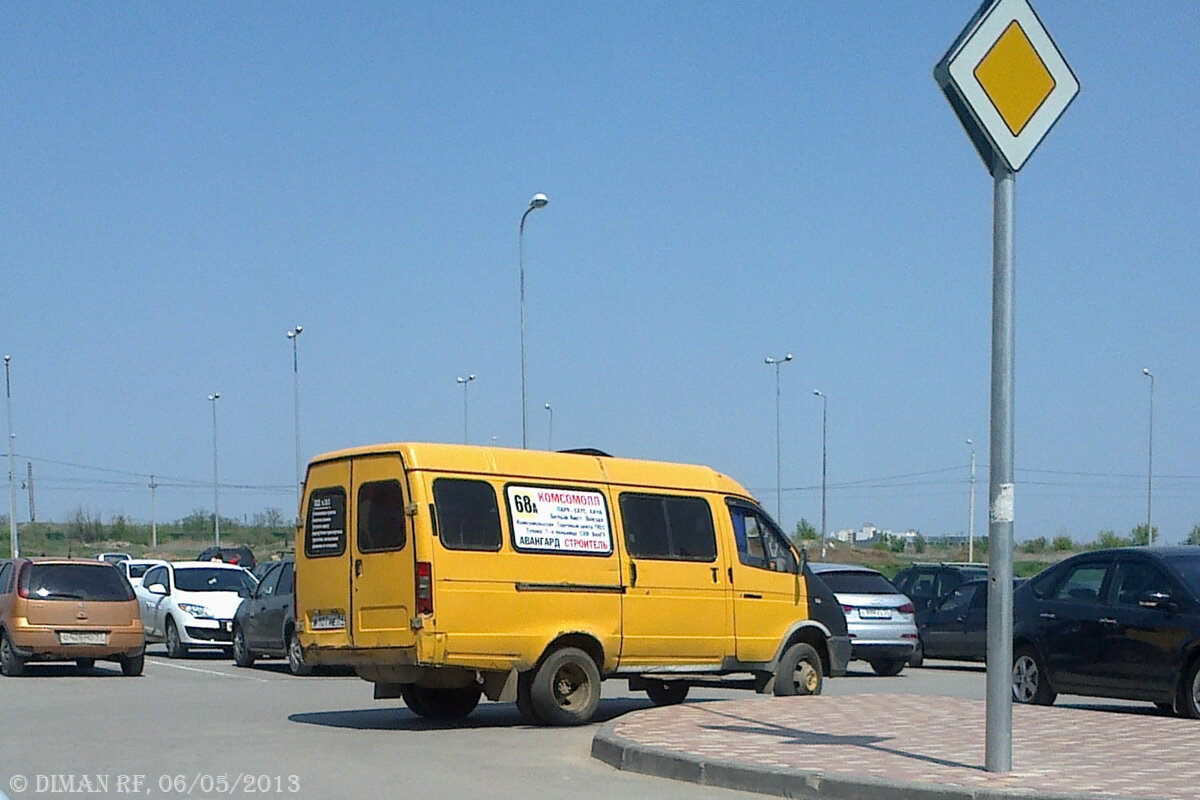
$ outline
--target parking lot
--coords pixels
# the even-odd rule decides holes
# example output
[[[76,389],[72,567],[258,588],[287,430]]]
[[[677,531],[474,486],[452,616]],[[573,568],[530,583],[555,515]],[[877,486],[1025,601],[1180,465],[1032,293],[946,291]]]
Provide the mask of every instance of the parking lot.
[[[280,660],[262,661],[252,669],[239,669],[217,651],[177,660],[166,658],[161,645],[151,645],[142,678],[123,678],[116,665],[103,663],[86,675],[68,665],[34,665],[28,678],[0,679],[0,702],[7,723],[0,734],[0,789],[12,798],[46,796],[55,787],[43,781],[44,793],[35,792],[37,776],[75,776],[77,794],[80,776],[108,776],[113,796],[120,776],[141,776],[140,793],[156,796],[208,796],[242,794],[337,798],[394,797],[456,798],[473,796],[527,798],[531,796],[705,798],[752,796],[613,770],[588,755],[597,725],[650,704],[644,695],[625,692],[623,682],[607,681],[597,722],[578,728],[538,728],[525,725],[514,705],[485,702],[462,723],[437,724],[417,718],[398,701],[374,701],[370,685],[349,674],[293,678]],[[853,662],[849,676],[826,681],[826,696],[888,692],[980,699],[985,695],[983,667],[941,661],[888,678],[876,677],[865,663]],[[1058,704],[1121,707],[1136,714],[1158,714],[1153,706],[1065,697]],[[750,692],[734,690],[696,690],[687,702],[752,697]],[[28,781],[24,793],[12,790],[15,775]],[[779,702],[804,702],[803,698],[781,698]]]

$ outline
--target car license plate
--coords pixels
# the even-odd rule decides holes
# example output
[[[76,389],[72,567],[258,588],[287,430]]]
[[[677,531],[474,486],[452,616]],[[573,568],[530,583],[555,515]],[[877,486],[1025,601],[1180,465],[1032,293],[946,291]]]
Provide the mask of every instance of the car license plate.
[[[892,615],[891,609],[883,608],[859,608],[859,615],[861,619],[891,619]]]
[[[102,645],[106,644],[106,634],[102,632],[74,632],[60,631],[58,634],[60,644],[67,645]]]
[[[311,629],[315,631],[318,630],[331,630],[340,629],[345,627],[345,618],[343,614],[339,613],[324,613],[320,614],[313,614],[311,618]]]

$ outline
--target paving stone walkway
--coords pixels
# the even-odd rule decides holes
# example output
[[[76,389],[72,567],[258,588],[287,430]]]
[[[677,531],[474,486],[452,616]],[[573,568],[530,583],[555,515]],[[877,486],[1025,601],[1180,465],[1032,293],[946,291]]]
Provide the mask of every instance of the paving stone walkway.
[[[1191,800],[1200,797],[1200,722],[1163,715],[1059,707],[1013,707],[1012,773],[1000,774],[984,770],[986,704],[978,700],[895,694],[787,698],[759,697],[743,700],[689,703],[631,713],[602,726],[593,743],[593,756],[621,768],[714,785],[792,797],[957,798],[1014,797],[1177,798]]]

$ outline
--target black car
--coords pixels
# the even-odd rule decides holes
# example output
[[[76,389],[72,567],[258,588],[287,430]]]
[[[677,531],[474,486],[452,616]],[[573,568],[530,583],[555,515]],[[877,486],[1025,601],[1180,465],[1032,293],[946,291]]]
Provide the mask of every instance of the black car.
[[[218,560],[223,562],[237,565],[249,570],[253,571],[256,565],[256,559],[248,546],[241,546],[223,547],[213,546],[207,548],[200,553],[197,560],[204,561]]]
[[[909,660],[910,666],[919,667],[925,657],[957,660],[986,661],[986,638],[988,583],[987,579],[977,579],[962,583],[941,601],[936,601],[917,615],[919,638],[916,650]],[[1026,579],[1014,579],[1014,587],[1021,585]]]
[[[948,596],[962,583],[987,577],[987,568],[986,564],[943,562],[941,563],[917,563],[898,572],[892,581],[897,588],[911,599],[917,612],[922,612]]]
[[[1187,717],[1200,718],[1200,546],[1126,548],[1096,551],[1074,556],[1038,574],[1014,592],[1013,692],[1016,703],[1051,704],[1059,693],[1149,701]]]
[[[255,588],[238,608],[233,620],[233,654],[235,663],[240,667],[250,667],[258,657],[287,657],[289,671],[295,675],[309,675],[313,667],[304,663],[298,639],[295,633],[294,608],[294,561],[288,559],[273,563]]]

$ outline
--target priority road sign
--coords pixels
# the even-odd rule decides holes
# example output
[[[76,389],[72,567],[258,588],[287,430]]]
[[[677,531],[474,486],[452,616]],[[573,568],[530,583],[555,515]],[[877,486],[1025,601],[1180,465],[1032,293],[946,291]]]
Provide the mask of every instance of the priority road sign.
[[[1018,171],[1077,94],[1079,82],[1027,0],[986,0],[933,71],[936,79],[991,173],[995,174],[999,159],[1012,172]]]

